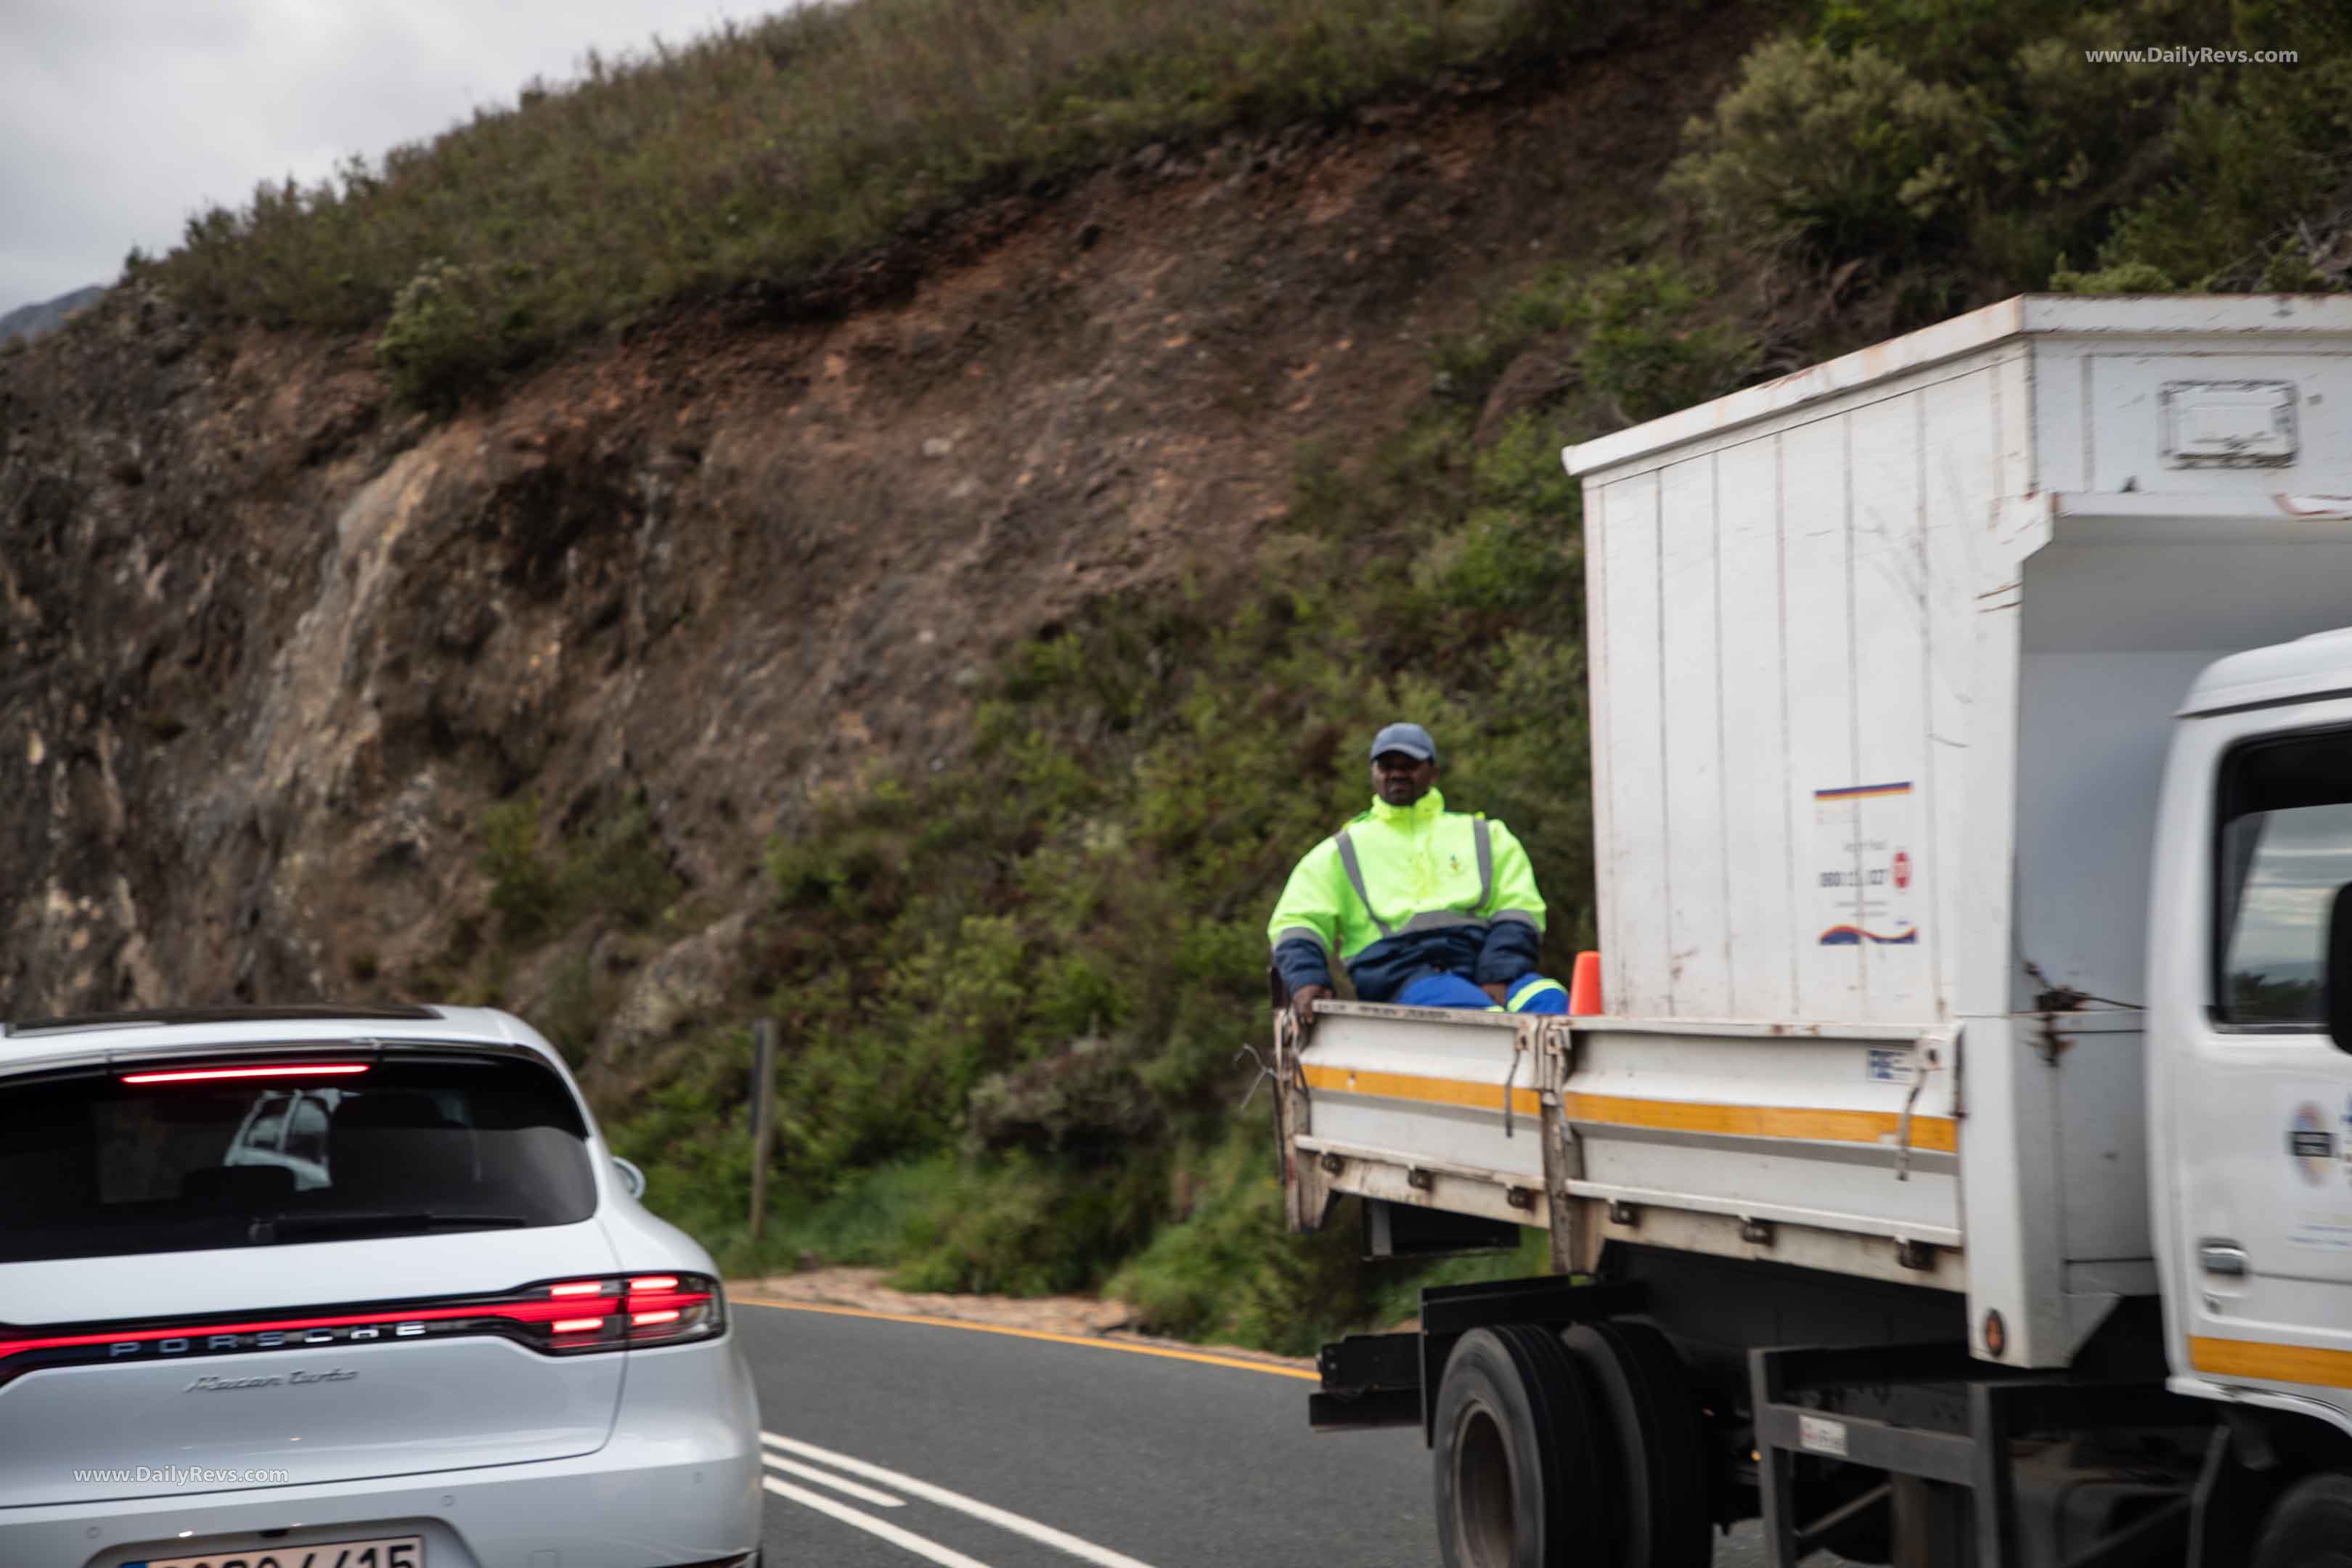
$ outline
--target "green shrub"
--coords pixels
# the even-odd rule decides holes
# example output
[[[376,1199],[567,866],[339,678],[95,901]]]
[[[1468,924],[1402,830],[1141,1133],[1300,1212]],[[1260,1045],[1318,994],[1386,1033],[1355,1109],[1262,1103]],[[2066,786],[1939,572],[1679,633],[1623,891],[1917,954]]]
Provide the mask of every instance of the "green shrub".
[[[2199,289],[2294,290],[2346,287],[2347,269],[2341,255],[2352,226],[2352,157],[2344,151],[2352,137],[2352,55],[2340,53],[2294,67],[2251,68],[2212,79],[2187,98],[2161,148],[2173,177],[2122,215],[2098,254],[2102,267],[2145,266]]]
[[[1438,390],[1448,401],[1465,406],[1482,405],[1507,369],[1541,344],[1574,368],[1545,405],[1571,402],[1570,383],[1580,388],[1581,398],[1619,424],[1638,422],[1733,389],[1750,375],[1759,358],[1759,343],[1721,302],[1725,289],[1689,267],[1664,260],[1610,268],[1591,276],[1551,269],[1511,292],[1484,313],[1477,329],[1437,349]]]
[[[986,1163],[960,1166],[929,1202],[910,1213],[902,1240],[902,1261],[892,1280],[898,1289],[1037,1295],[1092,1289],[1100,1285],[1116,1261],[1143,1243],[1160,1215],[1158,1163],[1143,1157],[1083,1174],[1016,1151]]]
[[[427,263],[398,290],[373,353],[397,396],[420,407],[446,407],[488,384],[498,373],[518,363],[536,346],[527,293],[527,268],[499,280],[488,268],[435,259]]]
[[[1715,232],[1735,247],[1757,249],[1800,248],[1825,261],[1864,259],[1884,265],[1911,257],[1958,226],[1961,196],[1984,153],[1984,129],[1967,96],[1955,88],[1921,82],[1898,62],[1864,45],[1843,54],[1822,43],[1781,37],[1759,47],[1747,59],[1739,83],[1687,129],[1690,150],[1669,174],[1664,189],[1690,202]]]
[[[1937,263],[1943,274],[1888,279],[1929,308],[2043,285],[2072,289],[2152,285],[2226,289],[2337,288],[2346,276],[2336,241],[2346,226],[2347,98],[2352,96],[2352,16],[2330,0],[2124,0],[2087,10],[2050,0],[1831,0],[1815,28],[1815,42],[1841,58],[1895,60],[1919,84],[1963,97],[1976,123],[1943,166],[1950,180],[1937,214],[1904,243],[1854,254],[1884,270],[1917,260]],[[2087,51],[2157,46],[2297,50],[2293,66],[2093,62]],[[2095,266],[2076,272],[2066,255],[2095,255]]]
[[[583,1066],[609,1010],[596,984],[589,952],[583,946],[564,955],[553,977],[541,1014],[531,1021],[575,1068]]]
[[[1550,612],[1564,628],[1581,622],[1582,556],[1576,544],[1580,511],[1580,487],[1566,475],[1560,460],[1560,441],[1546,423],[1524,415],[1507,425],[1491,447],[1476,456],[1473,471],[1475,504],[1461,528],[1441,536],[1423,557],[1420,568],[1431,590],[1448,605],[1482,616],[1521,616]]]
[[[649,809],[640,795],[590,826],[569,846],[557,882],[559,909],[572,921],[588,919],[612,922],[630,931],[652,928],[685,890],[656,834]]]
[[[2086,294],[2158,293],[2175,291],[2179,286],[2160,269],[2147,262],[2132,261],[2085,271],[2070,270],[2062,263],[2051,277],[2049,286],[2053,291]]]
[[[479,868],[492,881],[488,899],[502,941],[509,946],[529,945],[547,934],[556,921],[560,903],[557,879],[539,855],[540,807],[535,793],[489,805],[483,813],[479,829]]]
[[[1366,1317],[1370,1294],[1351,1205],[1330,1228],[1318,1235],[1295,1237],[1286,1232],[1270,1125],[1262,1117],[1237,1121],[1213,1142],[1185,1148],[1173,1162],[1171,1184],[1181,1194],[1181,1212],[1108,1279],[1105,1292],[1136,1306],[1145,1331],[1304,1354]]]
[[[1696,279],[1664,263],[1614,268],[1594,279],[1586,295],[1589,327],[1581,359],[1586,384],[1625,424],[1655,417],[1735,388],[1750,374],[1759,354],[1755,339],[1732,323],[1706,321],[1700,315],[1704,295]]]
[[[490,879],[488,900],[498,938],[488,955],[493,969],[503,977],[517,958],[586,923],[639,931],[655,926],[677,900],[684,885],[670,868],[642,799],[634,800],[576,833],[552,861],[541,846],[541,803],[534,792],[487,806],[478,828],[477,867]],[[577,955],[578,973],[566,967],[550,1006],[559,1008],[575,1046],[593,1036],[598,1000],[583,955]]]
[[[1530,346],[1583,325],[1588,316],[1587,276],[1575,269],[1555,266],[1509,291],[1501,301],[1484,311],[1480,324],[1465,334],[1440,341],[1434,351],[1437,393],[1446,399],[1470,406],[1481,405],[1505,370]]]

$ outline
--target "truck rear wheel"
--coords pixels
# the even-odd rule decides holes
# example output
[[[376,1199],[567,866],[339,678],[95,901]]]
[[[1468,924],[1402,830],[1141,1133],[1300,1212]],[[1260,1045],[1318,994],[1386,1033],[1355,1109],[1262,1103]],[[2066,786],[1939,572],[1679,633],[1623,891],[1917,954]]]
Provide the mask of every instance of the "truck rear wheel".
[[[2253,1568],[2352,1568],[2352,1475],[2326,1474],[2307,1478],[2289,1490],[2273,1509],[2263,1531],[2252,1561]]]
[[[1588,1369],[1612,1418],[1612,1437],[1622,1462],[1627,1522],[1620,1563],[1626,1568],[1706,1568],[1712,1559],[1711,1515],[1698,1403],[1678,1357],[1662,1333],[1645,1323],[1600,1322],[1572,1327],[1564,1337],[1566,1346]]]
[[[1445,1568],[1606,1568],[1616,1563],[1622,1536],[1622,1491],[1609,1424],[1587,1374],[1552,1332],[1529,1325],[1515,1324],[1465,1332],[1447,1360],[1435,1412],[1433,1458],[1439,1538]]]

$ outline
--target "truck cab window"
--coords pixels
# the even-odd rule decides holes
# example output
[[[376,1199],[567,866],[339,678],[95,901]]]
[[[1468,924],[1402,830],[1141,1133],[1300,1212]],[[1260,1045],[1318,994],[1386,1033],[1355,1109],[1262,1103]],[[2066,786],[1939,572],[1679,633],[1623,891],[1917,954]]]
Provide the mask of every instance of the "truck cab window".
[[[316,1095],[305,1094],[298,1098],[291,1114],[284,1149],[288,1156],[324,1163],[329,1129],[328,1112]]]
[[[282,1136],[291,1096],[282,1093],[270,1093],[260,1097],[238,1143],[244,1152],[276,1152]]]
[[[2352,733],[2331,732],[2252,743],[2231,753],[2223,763],[2217,888],[2216,1009],[2222,1022],[2248,1028],[2320,1029],[2328,915],[2336,889],[2352,880]]]

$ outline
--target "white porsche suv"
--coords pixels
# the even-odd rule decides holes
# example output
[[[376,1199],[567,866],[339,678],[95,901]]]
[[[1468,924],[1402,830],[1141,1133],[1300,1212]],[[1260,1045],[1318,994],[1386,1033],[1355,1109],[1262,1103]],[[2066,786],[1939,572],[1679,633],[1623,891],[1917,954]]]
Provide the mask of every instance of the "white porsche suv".
[[[752,1568],[760,1551],[760,1427],[751,1380],[708,1254],[635,1201],[636,1175],[610,1156],[558,1054],[535,1031],[502,1012],[452,1006],[170,1011],[0,1026],[0,1564],[26,1568]]]

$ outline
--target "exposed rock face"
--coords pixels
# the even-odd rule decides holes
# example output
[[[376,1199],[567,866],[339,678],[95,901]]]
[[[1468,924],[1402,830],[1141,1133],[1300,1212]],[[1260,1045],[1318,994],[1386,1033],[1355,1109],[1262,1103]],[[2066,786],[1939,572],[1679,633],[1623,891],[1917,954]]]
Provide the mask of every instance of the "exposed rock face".
[[[856,310],[813,322],[704,311],[582,349],[487,406],[435,424],[389,407],[362,343],[200,335],[146,284],[127,284],[63,331],[0,362],[0,1016],[163,1001],[410,994],[465,955],[488,891],[478,860],[480,809],[527,786],[559,835],[641,791],[664,852],[710,921],[758,906],[760,850],[828,791],[951,762],[995,652],[1102,592],[1245,560],[1247,541],[1282,513],[1299,442],[1360,438],[1426,389],[1432,334],[1465,325],[1499,284],[1584,245],[1575,188],[1645,182],[1670,151],[1674,128],[1717,84],[1681,49],[1673,74],[1605,61],[1543,100],[1394,111],[1352,135],[1155,155],[1062,194],[992,209],[915,274],[881,270]],[[712,976],[655,978],[628,1027],[660,1030],[710,999]]]
[[[597,1067],[606,1072],[622,1064],[630,1053],[695,1023],[708,1021],[728,997],[730,983],[741,960],[741,947],[749,927],[749,914],[739,910],[694,936],[672,945],[637,971],[604,1027],[597,1044]]]

